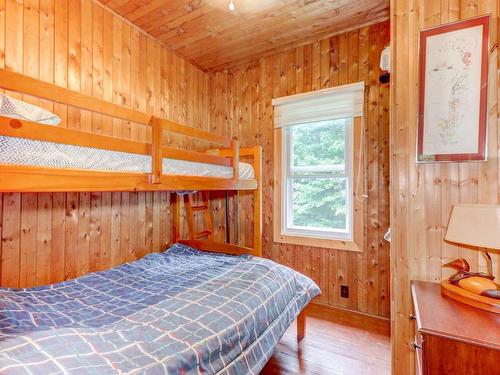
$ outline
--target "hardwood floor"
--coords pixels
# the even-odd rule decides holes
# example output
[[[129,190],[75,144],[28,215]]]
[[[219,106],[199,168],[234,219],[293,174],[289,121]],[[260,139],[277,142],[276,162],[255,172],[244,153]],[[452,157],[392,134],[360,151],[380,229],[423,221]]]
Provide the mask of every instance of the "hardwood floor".
[[[314,317],[307,317],[307,332],[306,337],[299,345],[296,340],[296,324],[292,325],[285,334],[278,346],[275,353],[261,373],[261,375],[287,375],[292,374],[317,375],[330,374],[334,375],[341,374],[386,375],[390,374],[390,336],[362,328],[341,323]]]

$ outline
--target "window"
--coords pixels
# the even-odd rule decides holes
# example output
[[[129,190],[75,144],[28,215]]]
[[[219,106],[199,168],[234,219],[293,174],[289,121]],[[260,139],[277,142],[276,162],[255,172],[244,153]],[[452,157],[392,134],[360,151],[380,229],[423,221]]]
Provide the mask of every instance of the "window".
[[[338,119],[295,125],[285,128],[282,140],[283,160],[282,211],[282,232],[286,234],[343,239],[352,239],[352,137],[352,118]]]
[[[274,232],[274,241],[279,242],[351,250],[359,250],[362,246],[363,224],[363,199],[353,198],[363,195],[356,190],[364,185],[360,179],[364,175],[358,173],[362,160],[362,119],[364,103],[364,82],[275,99],[272,102],[275,108],[275,178],[273,208]]]

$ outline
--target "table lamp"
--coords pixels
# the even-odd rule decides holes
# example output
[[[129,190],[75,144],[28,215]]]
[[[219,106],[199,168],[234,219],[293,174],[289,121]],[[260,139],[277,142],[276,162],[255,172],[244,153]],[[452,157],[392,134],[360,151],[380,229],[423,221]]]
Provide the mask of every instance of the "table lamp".
[[[448,296],[463,303],[500,314],[500,286],[494,282],[492,263],[488,250],[500,250],[500,205],[460,204],[453,207],[445,237],[446,241],[479,248],[487,260],[487,273],[471,271],[468,263],[464,258],[457,259],[443,266],[456,269],[456,273],[447,280],[442,282],[442,292]]]

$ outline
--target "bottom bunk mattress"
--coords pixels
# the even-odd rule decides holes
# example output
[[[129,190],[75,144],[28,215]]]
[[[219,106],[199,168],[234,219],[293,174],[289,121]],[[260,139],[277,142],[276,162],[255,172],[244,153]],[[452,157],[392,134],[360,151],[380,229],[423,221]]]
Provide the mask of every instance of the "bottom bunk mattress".
[[[233,256],[199,251],[177,243],[165,252],[150,254],[140,260],[64,282],[48,286],[25,289],[0,289],[0,374],[112,374],[119,373],[172,374],[258,374],[272,354],[275,347],[285,331],[311,299],[320,293],[319,288],[308,278],[288,268],[266,259],[249,256]]]

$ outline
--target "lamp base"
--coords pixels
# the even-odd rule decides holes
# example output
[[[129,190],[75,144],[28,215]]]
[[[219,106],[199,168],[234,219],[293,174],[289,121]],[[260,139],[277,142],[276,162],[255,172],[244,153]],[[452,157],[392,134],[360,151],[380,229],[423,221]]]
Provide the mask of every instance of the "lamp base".
[[[453,299],[465,304],[481,309],[495,313],[500,314],[500,302],[499,300],[483,296],[473,293],[452,284],[448,281],[443,281],[441,284],[441,290],[443,294]]]

